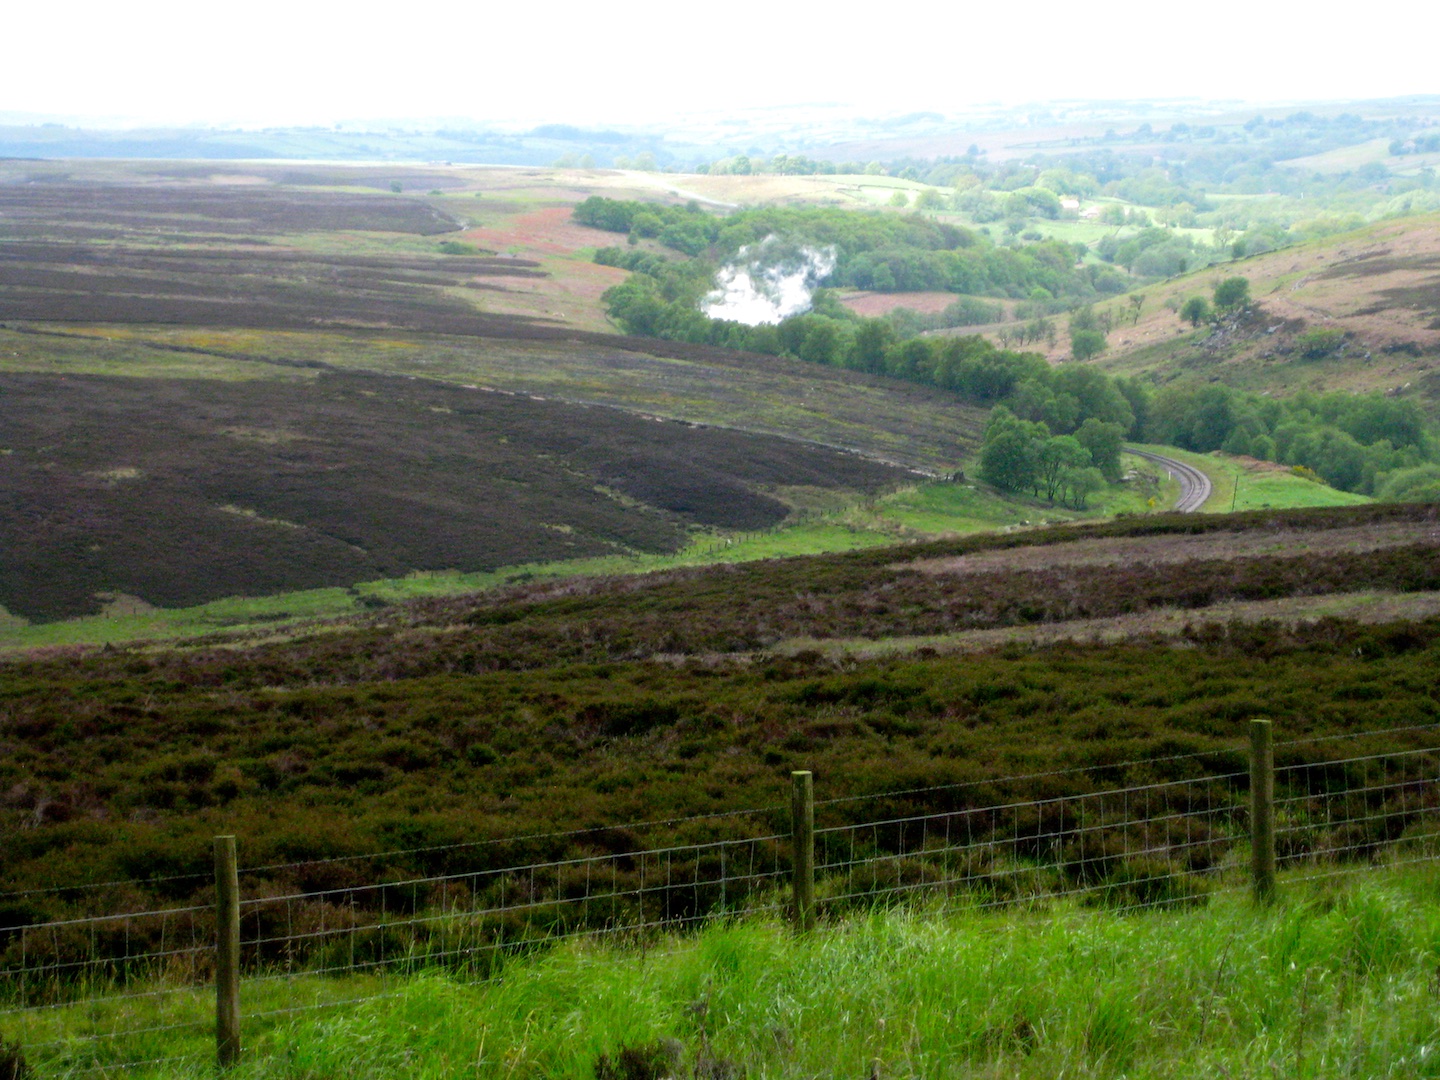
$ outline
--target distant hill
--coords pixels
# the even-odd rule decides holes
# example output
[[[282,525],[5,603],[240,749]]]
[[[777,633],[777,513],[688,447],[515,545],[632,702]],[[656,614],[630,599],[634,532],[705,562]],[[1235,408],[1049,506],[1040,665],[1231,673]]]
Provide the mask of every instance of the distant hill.
[[[1440,214],[1385,222],[1352,232],[1226,264],[1147,288],[1141,317],[1132,325],[1126,300],[1112,304],[1117,326],[1098,365],[1120,374],[1150,373],[1163,380],[1185,376],[1221,381],[1250,391],[1286,394],[1304,389],[1413,394],[1422,398],[1433,413],[1440,413]],[[1194,329],[1173,310],[1191,296],[1211,296],[1215,282],[1231,276],[1246,276],[1255,305],[1250,315]]]
[[[590,300],[564,268],[591,266],[567,251],[526,259],[484,248],[457,218],[509,221],[531,204],[405,193],[406,187],[467,183],[460,173],[283,168],[212,175],[213,165],[9,164],[1,168],[0,266],[0,613],[40,622],[98,613],[114,603],[171,607],[407,576],[416,571],[488,571],[507,565],[611,555],[669,554],[688,545],[698,531],[755,531],[779,524],[802,499],[861,500],[909,480],[911,468],[949,472],[975,444],[983,414],[942,393],[871,376],[702,346],[640,341],[578,328],[570,321]]]

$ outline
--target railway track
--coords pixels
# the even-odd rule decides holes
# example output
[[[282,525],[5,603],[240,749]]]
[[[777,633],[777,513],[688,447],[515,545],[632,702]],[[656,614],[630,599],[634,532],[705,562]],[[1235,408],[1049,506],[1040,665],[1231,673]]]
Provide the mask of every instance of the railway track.
[[[1178,512],[1186,513],[1197,512],[1211,496],[1213,486],[1208,476],[1199,469],[1174,459],[1149,452],[1128,448],[1124,452],[1158,463],[1181,484],[1181,493],[1173,509]]]

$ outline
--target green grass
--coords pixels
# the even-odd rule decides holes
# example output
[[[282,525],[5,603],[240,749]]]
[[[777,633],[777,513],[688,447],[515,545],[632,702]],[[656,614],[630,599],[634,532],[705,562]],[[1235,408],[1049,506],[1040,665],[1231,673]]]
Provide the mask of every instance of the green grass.
[[[1200,454],[1162,446],[1141,446],[1140,448],[1165,455],[1202,469],[1212,479],[1213,493],[1202,509],[1203,513],[1223,513],[1256,510],[1359,505],[1376,501],[1367,496],[1342,491],[1284,468],[1219,453]]]
[[[0,374],[34,373],[64,375],[92,375],[225,380],[270,379],[313,379],[317,372],[313,369],[295,368],[202,354],[152,348],[142,341],[136,341],[128,327],[81,333],[67,329],[60,334],[31,334],[0,328]],[[247,333],[235,330],[218,339],[224,342]],[[207,344],[199,347],[224,348],[224,344]],[[165,344],[160,333],[153,338]]]
[[[1434,977],[1440,953],[1440,873],[1426,865],[1283,888],[1279,905],[1258,912],[1242,891],[1216,896],[1200,910],[1110,913],[1058,903],[1043,910],[980,911],[960,903],[882,910],[797,938],[773,922],[745,920],[713,926],[698,935],[650,940],[644,949],[578,939],[508,965],[500,978],[475,984],[436,972],[391,981],[299,978],[244,990],[246,1011],[385,993],[374,1001],[250,1021],[236,1080],[302,1077],[593,1077],[601,1054],[615,1061],[623,1048],[650,1047],[679,1060],[681,1076],[946,1078],[951,1077],[1423,1077],[1440,1075]],[[42,1077],[87,1063],[80,1036],[142,1024],[199,1018],[209,1001],[199,991],[162,1004],[100,1002],[58,1009],[21,1034],[22,1042],[76,1039],[58,1059],[36,1050]],[[202,1032],[174,1037],[162,1034],[101,1040],[103,1063],[195,1052],[199,1064],[140,1067],[129,1075],[171,1077],[212,1075]]]

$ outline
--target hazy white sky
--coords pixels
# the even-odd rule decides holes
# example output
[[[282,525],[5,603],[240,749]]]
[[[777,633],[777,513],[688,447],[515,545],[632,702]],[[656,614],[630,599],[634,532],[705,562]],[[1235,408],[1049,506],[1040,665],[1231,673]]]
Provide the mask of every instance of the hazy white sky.
[[[1440,77],[1418,47],[1440,29],[1436,9],[1419,0],[1396,21],[1353,9],[1356,24],[1345,26],[1322,7],[1262,0],[1197,4],[1036,2],[971,5],[959,1],[844,5],[749,0],[688,6],[644,0],[617,3],[351,2],[268,0],[214,4],[157,0],[52,3],[20,0],[5,15],[6,57],[0,67],[0,111],[107,117],[133,122],[323,124],[359,117],[465,117],[479,120],[638,123],[694,112],[809,102],[854,102],[865,111],[954,110],[978,101],[1197,97],[1274,101],[1378,97],[1440,92]]]

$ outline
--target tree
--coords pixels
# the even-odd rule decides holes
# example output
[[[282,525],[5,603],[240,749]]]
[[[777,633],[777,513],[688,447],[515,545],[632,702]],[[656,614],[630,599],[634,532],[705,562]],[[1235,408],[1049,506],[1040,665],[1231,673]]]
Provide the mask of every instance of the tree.
[[[1145,299],[1142,293],[1133,293],[1128,298],[1132,320],[1132,326],[1137,325],[1142,311]]]
[[[1035,488],[1039,462],[1039,451],[1049,433],[1045,425],[1021,420],[1003,406],[998,406],[992,411],[980,457],[979,472],[981,479],[1001,490],[1017,491]]]
[[[1099,470],[1093,467],[1073,467],[1065,470],[1062,478],[1063,500],[1071,509],[1084,510],[1089,496],[1104,487],[1104,480]]]
[[[1037,479],[1047,499],[1053,502],[1061,492],[1067,470],[1084,468],[1091,465],[1091,453],[1073,436],[1063,435],[1050,437],[1040,445],[1037,455]]]
[[[895,334],[891,324],[883,319],[864,319],[856,331],[852,356],[852,363],[861,370],[877,374],[885,373],[885,352],[895,341]]]
[[[1078,361],[1088,361],[1102,354],[1106,347],[1105,335],[1098,330],[1071,330],[1071,349],[1072,357]]]
[[[1214,303],[1216,308],[1222,312],[1246,309],[1250,303],[1249,290],[1249,282],[1247,278],[1237,276],[1223,280],[1214,287]]]
[[[1179,313],[1182,319],[1188,320],[1197,329],[1201,323],[1209,319],[1212,313],[1211,304],[1202,296],[1195,296],[1188,299],[1181,308]]]
[[[1111,482],[1118,482],[1122,474],[1120,456],[1123,448],[1124,428],[1118,423],[1108,423],[1093,416],[1086,419],[1075,432],[1075,440],[1088,450],[1093,465],[1098,468],[1105,479]]]
[[[945,198],[935,188],[927,188],[918,194],[915,204],[916,211],[937,211],[945,208]]]

